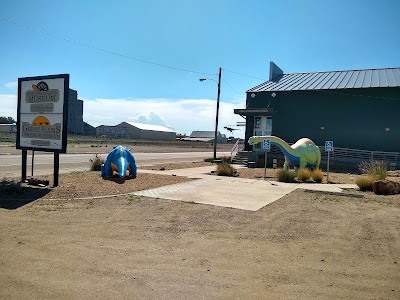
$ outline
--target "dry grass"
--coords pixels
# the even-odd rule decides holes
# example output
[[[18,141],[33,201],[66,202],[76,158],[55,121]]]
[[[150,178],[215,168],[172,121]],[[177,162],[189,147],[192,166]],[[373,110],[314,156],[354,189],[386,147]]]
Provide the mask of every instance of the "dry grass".
[[[317,183],[322,183],[323,177],[324,177],[324,173],[319,169],[317,170],[313,170],[312,174],[311,175],[312,180],[316,182]]]
[[[309,169],[303,168],[305,169],[299,169],[297,172],[297,179],[303,181],[304,181],[308,180],[311,176],[311,171]]]
[[[373,182],[375,181],[375,176],[370,175],[368,176],[362,176],[358,178],[357,178],[356,182],[355,182],[361,191],[372,191]]]

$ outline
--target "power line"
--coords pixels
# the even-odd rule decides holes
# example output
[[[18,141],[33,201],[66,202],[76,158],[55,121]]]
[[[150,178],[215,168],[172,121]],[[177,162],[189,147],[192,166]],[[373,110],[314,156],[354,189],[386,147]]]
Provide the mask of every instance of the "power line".
[[[260,80],[264,81],[268,81],[265,79],[249,75],[244,74],[239,72],[234,71],[223,68],[224,71],[226,71],[236,74],[247,77]]]
[[[222,79],[229,87],[235,91],[238,95],[242,96],[244,96],[240,93],[231,85],[223,78]]]
[[[0,18],[0,21],[8,22],[22,28],[55,38],[60,39],[78,45],[112,55],[122,57],[128,59],[137,61],[157,66],[176,70],[186,72],[199,74],[210,75],[217,75],[214,73],[203,72],[172,66],[154,62],[133,57],[108,50],[97,47],[92,45],[77,41],[61,36],[50,33],[36,28],[19,23],[15,21],[4,18]]]

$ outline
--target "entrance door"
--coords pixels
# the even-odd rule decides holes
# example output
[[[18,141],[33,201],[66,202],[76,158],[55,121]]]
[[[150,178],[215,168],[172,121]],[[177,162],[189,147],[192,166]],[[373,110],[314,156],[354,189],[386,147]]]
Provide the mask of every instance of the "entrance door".
[[[271,135],[272,133],[272,117],[268,116],[258,116],[254,117],[254,133],[253,131],[254,136],[262,136]],[[253,150],[262,149],[262,144],[260,143],[253,146]]]

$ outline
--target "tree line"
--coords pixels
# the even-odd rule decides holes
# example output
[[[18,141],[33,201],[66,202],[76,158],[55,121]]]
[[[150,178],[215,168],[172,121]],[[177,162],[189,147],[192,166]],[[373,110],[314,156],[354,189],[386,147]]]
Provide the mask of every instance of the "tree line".
[[[17,122],[11,117],[8,117],[2,116],[0,118],[0,124],[12,124]]]

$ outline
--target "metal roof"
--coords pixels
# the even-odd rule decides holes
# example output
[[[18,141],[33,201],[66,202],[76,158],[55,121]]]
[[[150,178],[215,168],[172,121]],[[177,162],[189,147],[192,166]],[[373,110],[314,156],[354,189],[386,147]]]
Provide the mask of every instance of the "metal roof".
[[[142,130],[160,131],[165,132],[176,132],[166,127],[158,125],[147,124],[130,122],[125,122],[127,123]]]
[[[307,90],[324,90],[341,89],[364,88],[389,87],[400,87],[400,68],[386,68],[384,69],[374,69],[360,70],[338,71],[318,72],[302,73],[297,73],[283,74],[279,75],[274,78],[248,90],[247,92],[278,91]]]

